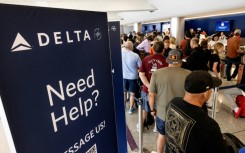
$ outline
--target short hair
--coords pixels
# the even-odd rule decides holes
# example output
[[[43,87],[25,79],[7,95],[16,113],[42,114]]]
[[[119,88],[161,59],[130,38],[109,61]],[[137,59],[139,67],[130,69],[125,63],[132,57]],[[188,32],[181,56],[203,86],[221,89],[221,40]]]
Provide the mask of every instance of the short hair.
[[[124,45],[126,49],[128,49],[132,51],[133,49],[133,43],[130,41],[126,41]]]
[[[153,36],[149,35],[148,37],[147,35],[147,40],[152,41],[154,40]]]
[[[208,43],[207,40],[202,40],[200,44],[201,47],[206,48],[208,47]]]
[[[153,49],[155,53],[162,53],[163,49],[164,49],[164,45],[162,41],[158,41],[153,44]]]
[[[192,43],[198,45],[199,43],[199,42],[198,38],[192,38],[191,41]]]
[[[241,35],[241,30],[240,29],[236,29],[234,32],[235,36],[236,34]]]
[[[168,35],[165,35],[163,39],[163,41],[168,40],[170,39]]]

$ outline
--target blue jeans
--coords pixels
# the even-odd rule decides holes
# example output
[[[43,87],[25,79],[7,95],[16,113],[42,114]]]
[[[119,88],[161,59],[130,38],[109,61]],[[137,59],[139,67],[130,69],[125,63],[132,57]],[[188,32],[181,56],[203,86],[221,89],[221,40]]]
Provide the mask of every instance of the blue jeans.
[[[226,57],[227,67],[226,69],[227,81],[229,81],[232,79],[230,78],[235,78],[238,73],[239,65],[241,62],[241,60],[240,56],[236,58],[232,58]],[[231,72],[232,64],[234,63],[236,67],[232,75],[231,74],[230,70]]]

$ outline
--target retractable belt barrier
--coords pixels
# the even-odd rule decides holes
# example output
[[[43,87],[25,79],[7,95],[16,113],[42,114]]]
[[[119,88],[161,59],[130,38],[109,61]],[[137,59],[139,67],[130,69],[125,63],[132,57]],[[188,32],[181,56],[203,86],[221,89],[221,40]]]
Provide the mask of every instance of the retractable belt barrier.
[[[222,87],[219,87],[219,90],[222,90],[232,88],[239,87],[237,88],[242,87],[244,87],[245,85],[245,84],[237,84],[235,85],[226,86]]]

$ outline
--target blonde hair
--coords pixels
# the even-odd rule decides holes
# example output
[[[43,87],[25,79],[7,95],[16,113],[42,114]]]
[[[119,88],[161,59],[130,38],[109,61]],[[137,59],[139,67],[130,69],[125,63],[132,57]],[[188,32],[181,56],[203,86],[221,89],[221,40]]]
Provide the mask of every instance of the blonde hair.
[[[170,44],[175,44],[176,38],[175,37],[171,37],[170,40]]]
[[[223,47],[224,47],[223,43],[217,42],[214,46],[213,52],[216,53],[218,53],[218,50]]]

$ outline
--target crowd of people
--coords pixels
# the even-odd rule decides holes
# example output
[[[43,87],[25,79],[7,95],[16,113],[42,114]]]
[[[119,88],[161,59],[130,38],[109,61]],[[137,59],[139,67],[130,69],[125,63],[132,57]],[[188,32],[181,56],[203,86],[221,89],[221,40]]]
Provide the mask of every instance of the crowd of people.
[[[235,30],[230,38],[226,37],[223,32],[214,34],[211,39],[207,36],[205,31],[197,33],[192,30],[185,32],[185,37],[180,44],[176,44],[176,38],[170,36],[170,34],[163,36],[158,32],[147,33],[146,35],[134,32],[128,36],[123,34],[121,38],[122,50],[122,56],[124,91],[124,102],[128,101],[127,93],[130,93],[129,99],[130,103],[129,114],[135,113],[135,102],[134,98],[138,91],[140,81],[142,85],[141,92],[141,97],[143,100],[143,121],[150,114],[154,116],[155,120],[155,128],[152,130],[159,133],[157,141],[157,152],[160,153],[166,148],[166,152],[182,152],[197,153],[219,152],[226,153],[227,149],[223,142],[223,139],[218,124],[211,118],[207,114],[207,107],[211,107],[213,102],[211,97],[213,88],[221,85],[220,65],[223,58],[227,63],[226,73],[228,82],[237,76],[238,66],[230,76],[231,65],[234,64],[237,66],[238,62],[239,53],[241,53],[240,46],[241,41],[240,36],[241,32],[240,28]],[[239,89],[234,92],[226,90],[225,95],[231,104],[235,117],[238,117],[241,110],[230,96],[238,94],[245,95],[243,88]],[[226,58],[223,56],[226,48]],[[213,146],[208,148],[205,146]]]

